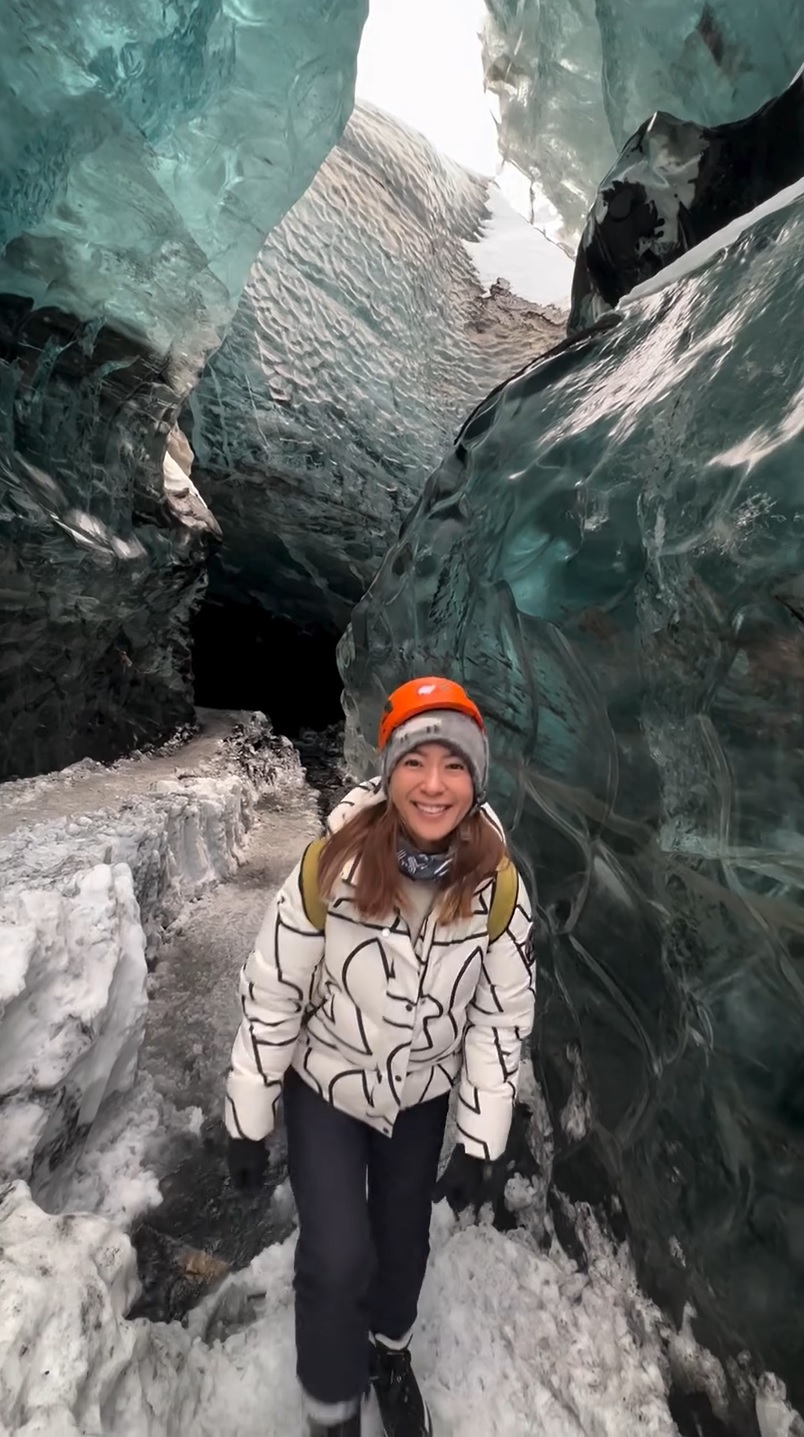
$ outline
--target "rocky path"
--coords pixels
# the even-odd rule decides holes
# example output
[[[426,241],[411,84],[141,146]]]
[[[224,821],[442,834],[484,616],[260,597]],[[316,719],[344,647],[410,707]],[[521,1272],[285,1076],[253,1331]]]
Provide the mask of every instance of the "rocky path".
[[[299,763],[299,752],[257,716],[200,710],[196,734],[154,753],[137,755],[108,767],[85,761],[59,773],[5,785],[0,789],[0,880],[13,922],[39,914],[39,949],[32,949],[31,975],[40,951],[56,955],[60,967],[48,990],[46,1023],[57,1034],[69,1012],[69,1050],[54,1077],[52,1095],[34,1096],[53,1116],[55,1136],[44,1161],[40,1149],[29,1158],[13,1143],[14,1123],[0,1121],[0,1172],[29,1179],[36,1200],[49,1212],[90,1210],[132,1228],[144,1288],[138,1311],[164,1319],[182,1316],[222,1269],[246,1265],[265,1245],[288,1232],[291,1213],[271,1196],[285,1174],[281,1137],[271,1147],[271,1181],[258,1200],[246,1201],[228,1185],[222,1111],[224,1078],[238,1017],[237,978],[271,898],[313,836],[340,783],[338,735],[307,733],[301,746],[314,786]],[[110,1077],[100,1115],[76,1143],[59,1117],[65,1093],[82,1093],[87,1052],[104,1041],[113,1053],[125,1042],[138,1049],[136,1078],[116,1088]],[[113,925],[102,926],[110,902],[105,885],[95,885],[94,905],[75,911],[74,893],[98,874],[130,873],[151,972],[143,976],[142,952],[116,953]],[[0,1037],[11,1047],[20,1024],[0,1002]],[[128,974],[132,1011],[112,996],[121,970]],[[42,995],[32,982],[28,1005],[42,1017]],[[71,924],[72,947],[63,943],[64,922]],[[23,1104],[30,1099],[24,1090],[11,1096]],[[16,1064],[25,1077],[25,1053]]]
[[[220,1119],[225,1074],[238,1017],[237,978],[261,923],[265,908],[308,842],[321,830],[316,792],[306,785],[291,801],[266,798],[259,806],[245,861],[231,880],[213,887],[188,909],[163,950],[152,983],[141,1070],[165,1099],[177,1108],[196,1107],[202,1115],[199,1133],[179,1137],[168,1151],[163,1151],[159,1172],[163,1201],[137,1228],[136,1237],[146,1292],[139,1310],[163,1317],[177,1316],[197,1294],[182,1284],[183,1263],[170,1260],[172,1254],[199,1250],[230,1265],[242,1266],[271,1241],[288,1233],[290,1224],[288,1209],[270,1200],[284,1173],[284,1149],[280,1138],[272,1143],[270,1177],[265,1193],[252,1201],[232,1192],[226,1177],[225,1136]]]

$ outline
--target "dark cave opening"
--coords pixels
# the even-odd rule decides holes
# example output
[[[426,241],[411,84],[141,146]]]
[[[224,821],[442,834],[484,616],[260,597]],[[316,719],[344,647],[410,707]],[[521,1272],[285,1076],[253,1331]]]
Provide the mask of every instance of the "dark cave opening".
[[[205,708],[260,710],[269,717],[275,730],[294,739],[303,728],[320,730],[343,719],[340,697],[342,686],[336,663],[336,647],[340,634],[331,627],[302,627],[287,618],[274,616],[255,600],[247,603],[210,592],[195,613],[191,625],[195,695],[195,703]]]

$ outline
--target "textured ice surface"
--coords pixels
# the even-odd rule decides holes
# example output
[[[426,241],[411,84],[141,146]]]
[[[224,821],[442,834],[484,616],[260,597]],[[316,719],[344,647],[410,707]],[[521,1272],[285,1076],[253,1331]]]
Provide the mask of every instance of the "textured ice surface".
[[[353,99],[356,56],[368,0],[253,0],[242,6],[223,0],[136,0],[124,10],[99,7],[90,0],[51,0],[33,17],[22,0],[10,0],[0,20],[0,100],[2,213],[0,224],[0,290],[133,335],[182,367],[218,344],[265,235],[304,191],[347,119]]]
[[[178,439],[167,440],[179,400],[160,368],[160,359],[134,342],[52,310],[29,311],[26,304],[0,298],[0,780],[63,766],[82,756],[113,758],[126,746],[156,740],[192,716],[187,625],[215,525],[202,506],[192,503],[165,484],[166,441],[182,457]]]
[[[577,257],[569,325],[570,333],[591,324],[634,287],[648,280],[680,256],[734,220],[801,179],[804,172],[804,70],[787,90],[749,118],[713,129],[657,113],[638,130],[602,182],[583,233]]]
[[[590,1103],[590,1143],[621,1191],[642,1274],[677,1314],[688,1298],[697,1310],[696,1329],[717,1351],[751,1350],[757,1363],[789,1379],[799,1405],[804,1395],[800,1366],[804,1168],[800,1138],[804,1121],[801,795],[804,791],[803,370],[798,316],[804,297],[804,206],[799,198],[747,227],[741,238],[687,275],[530,367],[482,403],[433,477],[357,613],[341,648],[355,766],[364,768],[384,693],[412,671],[446,671],[466,681],[489,718],[496,761],[494,793],[535,880],[543,916],[538,1043],[557,1131],[577,1080],[572,1051],[580,1052]]]
[[[137,744],[158,740],[192,713],[187,623],[216,525],[186,480],[190,461],[177,439],[178,475],[165,446],[179,408],[209,351],[218,345],[266,233],[304,190],[349,116],[365,0],[250,0],[242,5],[225,0],[137,0],[124,9],[82,0],[54,0],[38,9],[9,0],[0,21],[0,778],[40,772],[88,755],[108,759]]]
[[[775,0],[763,9],[747,0],[555,0],[485,0],[490,14],[483,48],[487,81],[501,98],[501,152],[535,178],[565,218],[570,232],[579,233],[597,186],[630,136],[658,109],[712,127],[747,116],[785,88],[801,63],[802,14],[800,0]]]
[[[197,462],[193,476],[222,526],[225,546],[212,571],[212,589],[244,598],[254,593],[267,608],[303,621],[343,628],[438,456],[481,394],[552,343],[557,331],[531,306],[502,291],[487,298],[464,243],[481,239],[489,184],[440,156],[426,139],[371,107],[360,106],[307,193],[269,238],[250,277],[229,336],[209,365],[191,401],[190,431]]]
[[[0,1176],[34,1176],[35,1191],[46,1198],[53,1175],[93,1123],[103,1103],[132,1085],[145,1025],[147,967],[184,904],[236,868],[259,793],[302,782],[297,753],[259,718],[237,726],[232,716],[206,715],[202,734],[176,754],[124,761],[110,771],[87,769],[76,774],[14,785],[0,815],[0,945],[4,957],[0,985]]]

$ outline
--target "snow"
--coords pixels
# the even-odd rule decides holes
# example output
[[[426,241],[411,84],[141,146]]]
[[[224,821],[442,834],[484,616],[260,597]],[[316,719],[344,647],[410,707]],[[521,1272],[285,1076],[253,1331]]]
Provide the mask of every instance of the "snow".
[[[16,1431],[113,1433],[123,1437],[288,1437],[300,1420],[294,1374],[292,1283],[294,1238],[265,1250],[245,1272],[233,1275],[189,1317],[187,1326],[127,1322],[124,1314],[134,1295],[134,1265],[127,1239],[100,1218],[51,1218],[36,1208],[19,1182],[0,1205],[0,1238],[6,1253],[5,1275],[16,1296],[13,1327],[8,1308],[0,1316],[0,1419]],[[566,1259],[547,1258],[524,1228],[508,1238],[487,1227],[462,1226],[443,1203],[433,1214],[433,1256],[423,1297],[414,1357],[443,1437],[519,1437],[530,1431],[544,1437],[614,1437],[637,1429],[648,1437],[667,1437],[676,1432],[665,1403],[656,1317],[642,1299],[622,1258],[603,1263],[587,1278]],[[36,1413],[41,1426],[25,1426]]]
[[[79,765],[69,774],[9,786],[0,821],[0,928],[4,958],[0,1005],[0,1175],[29,1178],[35,1173],[36,1192],[42,1198],[66,1151],[92,1126],[104,1102],[132,1087],[146,1025],[148,967],[185,904],[238,868],[258,797],[270,786],[294,791],[304,780],[293,746],[273,735],[264,721],[209,716],[201,734],[179,753],[135,758],[105,771],[97,765]]]
[[[496,184],[491,184],[488,197],[489,216],[480,241],[466,243],[466,248],[487,290],[499,279],[507,280],[515,294],[531,303],[568,308],[574,270],[574,263],[561,247],[544,232],[533,225],[513,208]]]
[[[94,764],[11,788],[0,843],[13,878],[0,900],[9,943],[0,1010],[0,1090],[19,1082],[12,1100],[0,1106],[0,1155],[33,1154],[50,1124],[62,1121],[68,1091],[80,1126],[95,1116],[81,1145],[55,1164],[33,1200],[25,1181],[0,1183],[0,1437],[290,1437],[301,1428],[295,1376],[292,1279],[295,1236],[266,1247],[246,1269],[226,1276],[181,1324],[128,1319],[139,1290],[135,1258],[125,1227],[161,1199],[154,1144],[197,1133],[214,1104],[237,966],[268,895],[318,823],[295,753],[251,724],[238,738],[232,722],[208,717],[203,734],[180,749],[103,770]],[[414,1339],[414,1359],[442,1437],[624,1437],[675,1437],[666,1395],[670,1373],[722,1400],[723,1372],[694,1340],[691,1312],[677,1334],[639,1290],[627,1250],[615,1248],[583,1205],[564,1204],[589,1265],[582,1272],[556,1242],[546,1198],[554,1142],[547,1110],[530,1063],[524,1062],[520,1095],[531,1111],[530,1144],[540,1161],[537,1179],[511,1178],[506,1199],[518,1225],[506,1235],[437,1206],[432,1217],[432,1255]],[[761,1437],[792,1437],[799,1428],[781,1383],[767,1375],[757,1387],[756,1414]],[[579,1070],[564,1124],[581,1130],[587,1102]],[[269,1200],[278,1217],[292,1217],[293,1197],[284,1182]],[[161,963],[150,976],[145,958],[148,935]],[[376,1413],[368,1412],[363,1437],[378,1437]],[[141,1070],[132,1088],[133,1063],[139,1052]],[[172,1052],[177,1072],[161,1069]]]
[[[784,1386],[777,1378],[767,1374],[760,1382],[756,1403],[756,1415],[761,1437],[801,1437],[801,1417],[787,1404]]]
[[[76,1124],[81,1129],[92,1124],[105,1097],[130,1086],[134,1076],[147,1006],[145,944],[130,868],[121,863],[96,865],[73,879],[70,892],[17,889],[1,903],[0,920],[9,937],[19,979],[14,992],[7,995],[0,1011],[0,1096],[5,1099],[2,1135],[11,1145],[0,1154],[3,1170],[28,1175],[36,1148],[43,1149]]]
[[[162,1168],[162,1154],[186,1134],[199,1135],[203,1115],[197,1107],[176,1108],[157,1088],[150,1073],[139,1071],[134,1088],[106,1103],[80,1147],[48,1181],[45,1191],[37,1190],[37,1199],[48,1212],[90,1212],[128,1229],[136,1218],[162,1202],[158,1168]]]
[[[105,1403],[135,1354],[137,1332],[122,1316],[136,1294],[137,1283],[135,1259],[128,1238],[102,1219],[89,1216],[52,1218],[32,1202],[25,1184],[18,1181],[5,1189],[0,1207],[3,1260],[0,1269],[0,1416],[1,1430],[24,1433],[26,1437],[66,1437],[108,1431]]]
[[[655,276],[632,289],[620,302],[621,309],[643,298],[660,292],[668,286],[700,269],[712,258],[737,240],[748,230],[761,220],[804,197],[804,180],[798,180],[752,210],[740,216],[707,238],[662,270]]]
[[[0,1425],[0,1430],[54,1437],[102,1437],[288,1437],[299,1429],[300,1411],[295,1379],[292,1285],[295,1237],[265,1249],[245,1271],[231,1275],[181,1324],[153,1324],[124,1317],[136,1293],[135,1263],[128,1239],[104,1219],[88,1216],[52,1217],[34,1206],[23,1183],[15,1183],[0,1198],[0,1241],[4,1250],[0,1303]],[[676,1437],[665,1395],[667,1371],[662,1318],[638,1290],[626,1253],[612,1249],[583,1208],[575,1213],[590,1259],[589,1273],[581,1273],[559,1249],[543,1253],[536,1232],[524,1226],[507,1235],[456,1219],[444,1203],[433,1211],[431,1260],[414,1341],[414,1359],[441,1437],[618,1437],[638,1431],[646,1437]],[[793,1437],[795,1419],[778,1381],[764,1380],[755,1403],[762,1437]],[[375,1433],[377,1421],[367,1412],[364,1433]]]

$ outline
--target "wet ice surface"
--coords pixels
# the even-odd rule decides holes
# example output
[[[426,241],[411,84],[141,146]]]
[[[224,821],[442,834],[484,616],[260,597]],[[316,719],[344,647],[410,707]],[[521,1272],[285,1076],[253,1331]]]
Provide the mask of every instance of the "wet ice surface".
[[[226,1180],[219,1096],[237,1011],[235,979],[269,898],[320,823],[317,794],[286,766],[273,784],[254,779],[247,822],[228,829],[238,851],[228,866],[218,854],[220,881],[173,873],[173,897],[183,905],[160,936],[157,965],[147,982],[149,1008],[134,1087],[105,1104],[79,1157],[65,1162],[46,1187],[49,1212],[31,1201],[22,1182],[0,1190],[0,1431],[44,1437],[292,1437],[301,1429],[294,1371],[292,1296],[293,1208],[284,1176],[281,1139],[274,1144],[267,1191],[248,1202],[232,1192]],[[592,1437],[668,1437],[677,1431],[666,1396],[672,1368],[717,1393],[717,1368],[705,1381],[703,1356],[687,1333],[675,1338],[636,1286],[628,1255],[603,1236],[589,1210],[563,1203],[588,1271],[569,1258],[554,1237],[547,1194],[551,1147],[541,1098],[530,1073],[523,1091],[536,1116],[532,1129],[542,1173],[508,1185],[516,1227],[506,1234],[456,1221],[443,1204],[434,1212],[433,1253],[415,1345],[416,1364],[431,1401],[439,1437]],[[200,740],[176,752],[107,772],[98,769],[15,787],[3,810],[24,813],[30,837],[37,814],[53,858],[59,822],[76,823],[88,798],[95,809],[91,823],[75,830],[90,853],[93,830],[117,843],[114,804],[133,803],[127,820],[153,797],[152,780],[229,782],[219,762],[221,729],[211,717]],[[772,1382],[757,1401],[762,1437],[798,1437],[792,1415]],[[318,783],[339,787],[332,734],[320,746],[308,734],[302,748]],[[39,861],[35,869],[55,884],[59,866]],[[174,835],[171,861],[191,853]],[[176,1319],[152,1323],[137,1312]],[[146,898],[161,890],[153,883],[142,888]]]

